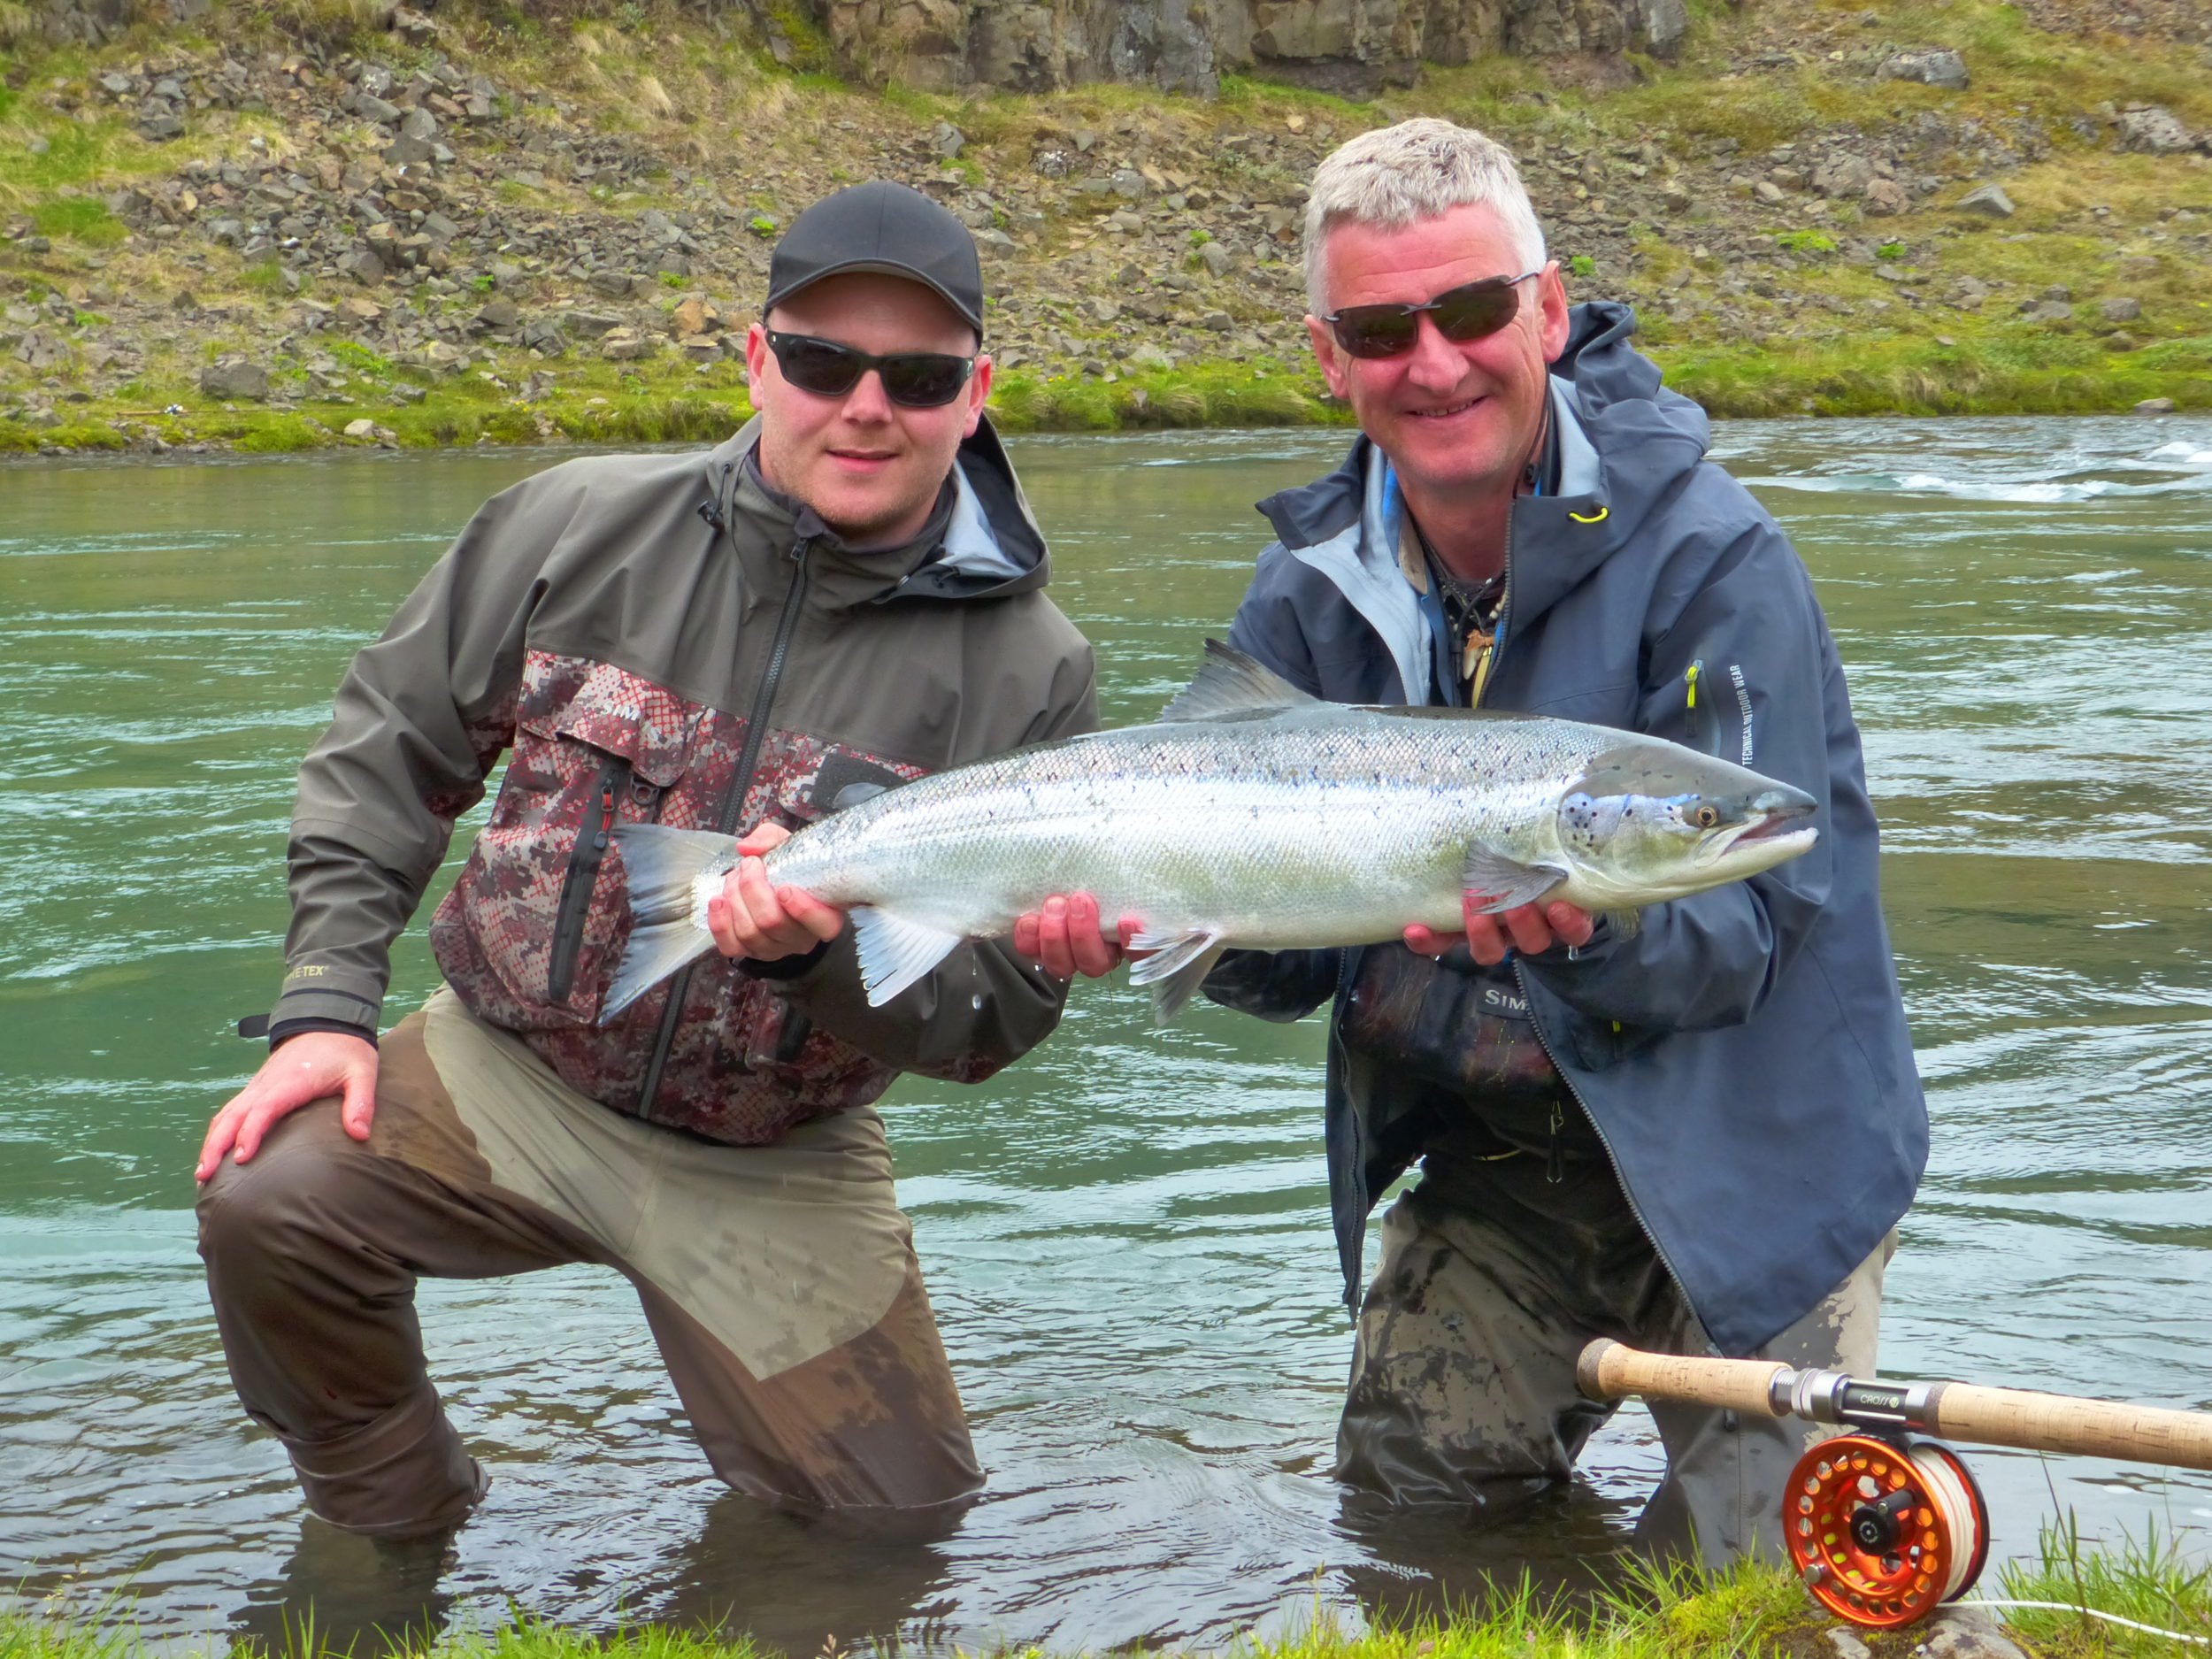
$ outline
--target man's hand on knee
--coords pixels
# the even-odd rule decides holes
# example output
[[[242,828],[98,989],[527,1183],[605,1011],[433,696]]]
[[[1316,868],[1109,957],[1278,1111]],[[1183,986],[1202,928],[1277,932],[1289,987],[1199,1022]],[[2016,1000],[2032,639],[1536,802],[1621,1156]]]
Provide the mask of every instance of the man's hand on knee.
[[[286,1115],[314,1101],[342,1095],[342,1124],[354,1140],[366,1141],[373,1124],[379,1052],[372,1041],[338,1033],[315,1031],[296,1036],[273,1051],[247,1086],[214,1115],[201,1150],[195,1178],[203,1184],[212,1177],[227,1153],[242,1164],[252,1159],[269,1130]]]

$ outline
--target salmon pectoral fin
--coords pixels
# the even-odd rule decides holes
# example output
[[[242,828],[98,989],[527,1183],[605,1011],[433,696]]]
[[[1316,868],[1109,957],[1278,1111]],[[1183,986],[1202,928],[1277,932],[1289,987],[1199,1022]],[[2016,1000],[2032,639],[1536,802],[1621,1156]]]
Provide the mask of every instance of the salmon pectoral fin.
[[[1130,949],[1156,952],[1131,966],[1131,984],[1151,987],[1156,1024],[1164,1026],[1173,1022],[1225,949],[1219,930],[1204,930],[1179,933],[1145,930],[1130,940]]]
[[[848,913],[855,929],[856,947],[862,980],[871,1006],[879,1008],[924,977],[965,940],[961,934],[949,933],[900,918],[873,906],[856,906]]]
[[[1463,870],[1463,889],[1475,902],[1471,908],[1478,913],[1496,913],[1533,902],[1566,879],[1570,872],[1561,865],[1549,863],[1522,863],[1477,843],[1468,848]]]

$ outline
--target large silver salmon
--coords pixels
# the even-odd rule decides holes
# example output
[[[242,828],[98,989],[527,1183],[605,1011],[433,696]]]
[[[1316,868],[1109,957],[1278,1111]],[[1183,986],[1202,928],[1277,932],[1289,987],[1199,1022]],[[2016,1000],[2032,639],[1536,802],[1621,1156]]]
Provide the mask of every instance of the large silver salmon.
[[[1224,949],[1353,946],[1395,939],[1409,923],[1457,932],[1464,891],[1494,912],[1544,897],[1620,915],[1767,870],[1814,845],[1810,796],[1749,770],[1653,737],[1549,718],[1447,708],[1348,707],[1309,698],[1250,657],[1209,640],[1207,665],[1155,724],[1049,742],[942,772],[879,794],[805,828],[766,856],[768,877],[849,910],[870,1003],[880,1004],[916,981],[963,941],[1010,934],[1016,918],[1052,894],[1094,894],[1104,918],[1141,918],[1140,947],[1158,952],[1132,967],[1132,981],[1151,985],[1161,1020],[1177,1013]],[[615,829],[627,873],[634,926],[601,1017],[609,1018],[710,945],[704,911],[736,859],[730,837],[639,823]]]

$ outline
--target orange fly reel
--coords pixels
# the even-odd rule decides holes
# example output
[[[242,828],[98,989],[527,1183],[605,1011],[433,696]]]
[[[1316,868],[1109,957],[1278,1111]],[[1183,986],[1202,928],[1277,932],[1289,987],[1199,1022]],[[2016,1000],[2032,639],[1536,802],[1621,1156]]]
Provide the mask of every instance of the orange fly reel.
[[[1920,1620],[1972,1586],[1987,1558],[1989,1517],[1978,1486],[1962,1462],[1947,1448],[1932,1441],[1895,1441],[1864,1434],[1845,1434],[1815,1445],[1797,1463],[1786,1492],[1785,1524],[1791,1559],[1813,1598],[1843,1620],[1870,1629],[1896,1628]]]

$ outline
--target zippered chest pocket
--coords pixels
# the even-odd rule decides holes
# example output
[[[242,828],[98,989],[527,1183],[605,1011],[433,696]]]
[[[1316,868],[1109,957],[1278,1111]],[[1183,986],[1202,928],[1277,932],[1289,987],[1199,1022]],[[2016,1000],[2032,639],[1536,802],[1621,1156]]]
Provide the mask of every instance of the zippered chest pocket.
[[[547,1002],[559,1005],[569,1001],[586,923],[596,892],[599,873],[633,780],[633,763],[626,756],[607,755],[595,775],[568,862],[553,927],[548,967]]]
[[[654,818],[688,768],[702,708],[624,669],[572,658],[533,658],[518,710],[516,743],[498,801],[458,887],[473,951],[441,952],[442,966],[497,981],[459,988],[480,1013],[529,1029],[556,1020],[595,1020],[605,984],[627,930],[620,856],[611,833],[617,824]]]

